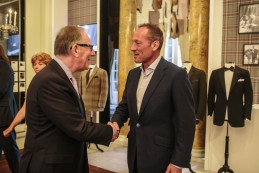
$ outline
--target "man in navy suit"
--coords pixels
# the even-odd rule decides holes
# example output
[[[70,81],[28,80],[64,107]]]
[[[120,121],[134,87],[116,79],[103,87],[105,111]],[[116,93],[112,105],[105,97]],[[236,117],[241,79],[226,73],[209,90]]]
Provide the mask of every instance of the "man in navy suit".
[[[195,119],[194,102],[192,94],[192,89],[187,74],[185,70],[165,60],[160,54],[163,42],[163,34],[157,25],[149,24],[144,24],[139,26],[133,36],[131,50],[133,54],[135,63],[142,63],[142,65],[131,70],[128,75],[126,84],[122,99],[117,108],[113,116],[112,121],[120,127],[130,118],[129,124],[130,128],[128,136],[128,163],[129,173],[145,173],[149,172],[156,173],[181,173],[181,168],[190,166],[190,161],[195,129]]]
[[[19,149],[16,143],[16,136],[15,131],[11,132],[11,135],[7,137],[3,137],[3,132],[11,123],[15,116],[17,112],[17,109],[15,100],[13,92],[14,78],[14,73],[9,63],[9,59],[6,55],[2,46],[0,46],[0,83],[1,81],[0,88],[0,147],[1,145],[10,169],[13,173],[18,173],[19,167],[20,154]],[[2,149],[1,151],[0,155],[1,153],[2,155]]]
[[[22,157],[20,167],[20,173],[89,173],[86,145],[85,142],[88,142],[107,145],[118,135],[117,129],[114,128],[112,124],[109,125],[86,122],[84,104],[77,90],[75,79],[72,73],[88,69],[91,54],[94,54],[91,43],[89,38],[82,28],[74,26],[66,26],[60,30],[56,38],[54,48],[54,53],[56,57],[42,70],[34,77],[29,86],[26,101],[26,112],[27,132],[25,141],[24,154]]]

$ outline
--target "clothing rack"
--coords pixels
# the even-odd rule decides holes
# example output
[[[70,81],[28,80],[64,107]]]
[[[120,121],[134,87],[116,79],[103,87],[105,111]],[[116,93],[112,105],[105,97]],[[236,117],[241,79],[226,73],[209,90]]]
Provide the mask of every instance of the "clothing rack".
[[[224,120],[227,122],[227,131],[225,145],[225,162],[223,166],[218,170],[218,173],[234,173],[234,171],[230,169],[230,166],[228,165],[229,151],[229,143],[228,128],[228,120]]]

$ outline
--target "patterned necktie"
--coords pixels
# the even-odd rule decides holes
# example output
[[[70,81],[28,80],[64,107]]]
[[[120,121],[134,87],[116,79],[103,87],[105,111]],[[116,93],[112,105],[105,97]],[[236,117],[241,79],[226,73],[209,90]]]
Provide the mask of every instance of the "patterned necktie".
[[[73,77],[71,78],[70,78],[72,82],[72,84],[76,91],[79,96],[79,94],[78,87],[76,79]]]

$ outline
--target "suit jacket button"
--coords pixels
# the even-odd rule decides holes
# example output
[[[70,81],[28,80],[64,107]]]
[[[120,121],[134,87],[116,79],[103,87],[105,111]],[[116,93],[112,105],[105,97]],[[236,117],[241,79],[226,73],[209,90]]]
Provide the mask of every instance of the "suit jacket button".
[[[140,124],[138,123],[137,122],[136,127],[140,127]]]

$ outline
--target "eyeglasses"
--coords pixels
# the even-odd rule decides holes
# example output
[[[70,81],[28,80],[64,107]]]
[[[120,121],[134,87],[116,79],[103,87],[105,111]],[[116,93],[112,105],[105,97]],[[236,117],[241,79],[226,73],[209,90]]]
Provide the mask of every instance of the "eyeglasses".
[[[93,50],[93,45],[89,44],[76,44],[83,47],[89,47],[92,52]]]

